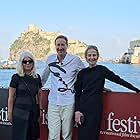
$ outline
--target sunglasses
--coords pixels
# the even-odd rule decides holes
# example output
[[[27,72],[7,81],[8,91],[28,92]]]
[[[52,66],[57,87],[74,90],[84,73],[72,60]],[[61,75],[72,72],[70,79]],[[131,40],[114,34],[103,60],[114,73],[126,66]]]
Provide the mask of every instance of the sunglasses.
[[[29,64],[33,63],[33,60],[23,60],[22,63],[25,64]]]

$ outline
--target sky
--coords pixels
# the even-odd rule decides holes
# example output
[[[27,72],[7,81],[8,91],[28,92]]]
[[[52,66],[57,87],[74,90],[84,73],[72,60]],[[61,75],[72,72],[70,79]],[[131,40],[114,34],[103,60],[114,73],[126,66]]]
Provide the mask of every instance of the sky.
[[[15,0],[3,0],[0,4],[0,56],[3,58],[8,58],[9,54],[10,45],[19,37],[21,33],[27,30],[28,25],[32,24],[36,25],[44,31],[49,32],[55,32],[59,31],[66,35],[70,39],[77,39],[87,44],[91,44],[96,45],[99,49],[100,53],[103,58],[110,59],[118,58],[119,57],[128,50],[130,41],[140,39],[140,7],[140,0],[21,0],[23,1]]]

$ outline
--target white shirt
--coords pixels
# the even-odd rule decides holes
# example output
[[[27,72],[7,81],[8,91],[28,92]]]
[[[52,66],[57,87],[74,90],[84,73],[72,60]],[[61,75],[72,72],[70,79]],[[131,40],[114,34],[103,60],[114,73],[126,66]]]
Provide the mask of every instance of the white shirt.
[[[47,66],[43,73],[42,78],[42,84],[44,85],[48,78],[48,77],[50,73],[51,79],[51,86],[49,96],[49,102],[50,104],[61,105],[68,105],[73,104],[75,99],[74,98],[74,84],[76,80],[78,72],[85,67],[83,63],[80,59],[80,58],[74,55],[68,54],[67,54],[62,62],[59,62],[58,57],[57,59],[57,54],[56,54],[49,56],[47,62]]]

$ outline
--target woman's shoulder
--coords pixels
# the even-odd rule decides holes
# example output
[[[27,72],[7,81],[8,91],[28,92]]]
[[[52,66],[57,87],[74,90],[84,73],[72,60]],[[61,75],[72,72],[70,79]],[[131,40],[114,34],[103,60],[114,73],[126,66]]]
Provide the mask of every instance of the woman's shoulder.
[[[19,82],[19,76],[16,72],[16,74],[13,74],[10,82],[10,87],[16,88],[16,87]]]
[[[83,73],[87,71],[88,71],[89,67],[88,67],[81,69],[79,72],[79,73]]]
[[[18,73],[16,73],[12,75],[12,78],[16,79],[20,77]]]
[[[110,71],[106,66],[102,65],[97,65],[97,69],[103,72],[103,73],[106,72]]]
[[[97,65],[97,68],[103,69],[107,69],[107,67],[103,65]]]

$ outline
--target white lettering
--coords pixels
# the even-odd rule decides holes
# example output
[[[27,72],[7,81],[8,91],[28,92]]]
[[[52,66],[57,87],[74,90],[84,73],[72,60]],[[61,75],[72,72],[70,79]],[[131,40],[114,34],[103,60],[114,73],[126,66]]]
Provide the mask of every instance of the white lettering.
[[[139,121],[136,121],[137,117],[135,115],[134,117],[135,121],[133,122],[134,124],[134,129],[133,133],[137,134],[138,133],[137,130],[137,122]]]
[[[138,134],[138,130],[136,129],[140,128],[140,121],[139,119],[138,121],[136,116],[132,117],[130,117],[127,119],[121,119],[115,118],[115,114],[114,112],[110,112],[108,115],[107,122],[107,131],[112,131],[125,133],[123,132],[129,132],[131,134]]]
[[[121,132],[125,133],[123,132],[127,132],[127,128],[126,123],[127,125],[127,120],[123,119],[121,121],[121,127],[122,125]],[[123,130],[123,128],[124,128],[124,129]]]
[[[114,113],[112,112],[110,112],[108,116],[108,120],[107,118],[108,122],[108,129],[106,130],[111,131],[112,131],[111,126],[111,121],[114,119],[111,119],[111,116],[114,116]]]
[[[7,125],[11,125],[11,124],[8,120],[7,116],[8,112],[8,108],[6,107],[2,108],[0,110],[0,124]]]
[[[120,132],[120,127],[117,131],[117,128],[114,126],[120,126],[120,120],[118,119],[114,119],[112,123],[112,127],[114,131],[119,132]]]
[[[45,110],[43,110],[42,120],[42,124],[48,124],[47,121],[47,114]]]

